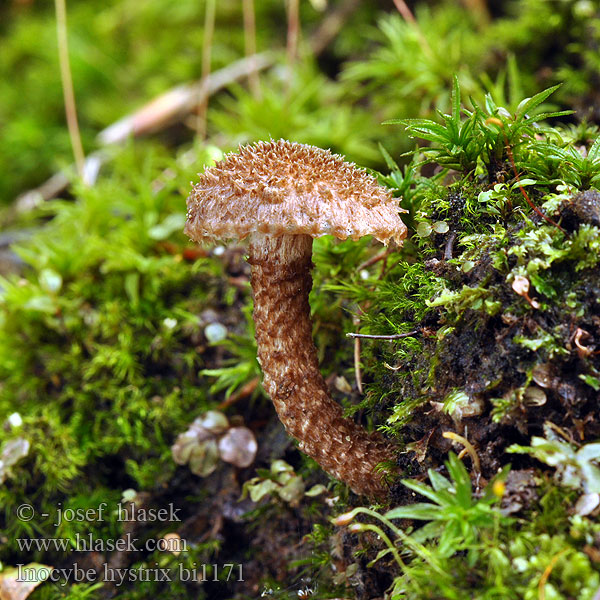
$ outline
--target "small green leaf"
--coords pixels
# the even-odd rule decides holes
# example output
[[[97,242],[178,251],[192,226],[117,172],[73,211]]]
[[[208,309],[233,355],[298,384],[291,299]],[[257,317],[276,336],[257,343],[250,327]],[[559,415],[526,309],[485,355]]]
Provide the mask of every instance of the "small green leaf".
[[[470,476],[464,465],[452,451],[449,455],[448,468],[450,474],[455,483],[456,489],[456,497],[460,505],[467,509],[471,505],[472,495],[472,488]]]
[[[582,380],[596,391],[600,391],[600,380],[596,377],[590,375],[584,374],[580,374],[579,377]]]
[[[249,485],[247,489],[248,489],[250,497],[253,502],[259,502],[261,499],[279,489],[279,487],[277,483],[271,480],[266,480],[254,485]]]
[[[399,170],[399,168],[397,164],[390,155],[381,143],[379,143],[378,146],[381,153],[385,161],[387,166],[390,171]]]
[[[391,553],[391,549],[389,548],[385,548],[381,550],[380,550],[374,559],[368,563],[368,567],[371,567],[387,555]]]
[[[171,236],[176,231],[182,232],[185,225],[186,217],[185,213],[181,212],[182,213],[174,213],[168,216],[160,223],[150,228],[148,232],[149,237],[155,240],[164,240]]]
[[[532,110],[543,102],[555,91],[562,85],[559,84],[546,89],[530,98],[526,98],[520,102],[517,108],[516,112],[516,116],[520,116]]]
[[[543,294],[547,297],[551,299],[557,299],[557,293],[552,286],[548,284],[544,278],[537,274],[533,273],[529,275],[531,282],[539,292]]]
[[[289,472],[293,473],[293,467],[283,460],[279,459],[273,461],[271,465],[271,470],[270,468],[271,473],[275,475],[286,472]]]
[[[431,234],[432,230],[432,227],[430,223],[426,221],[421,221],[417,226],[416,232],[418,236],[423,238],[427,237]]]
[[[301,477],[297,475],[295,475],[282,487],[278,491],[280,498],[286,502],[293,504],[295,504],[299,502],[305,490],[305,485]]]
[[[395,508],[387,512],[384,516],[388,519],[404,519],[427,520],[432,520],[440,518],[441,509],[442,508],[434,504],[426,503],[415,503],[413,504]]]
[[[128,297],[130,301],[134,306],[138,304],[139,300],[139,286],[140,276],[138,272],[131,272],[126,275],[124,279],[124,287]]]
[[[315,497],[323,493],[327,493],[327,488],[322,484],[315,484],[315,485],[305,492],[305,495],[309,497]]]
[[[558,111],[542,113],[523,119],[522,123],[535,123],[551,118],[566,116],[573,114],[575,112],[572,110],[565,110],[563,111]]]
[[[34,296],[27,301],[23,304],[24,309],[42,312],[50,314],[54,314],[57,310],[57,306],[52,298],[48,296]]]
[[[428,473],[431,483],[435,491],[447,490],[452,487],[451,482],[445,477],[436,471],[430,470]]]
[[[403,485],[442,506],[446,506],[451,504],[451,499],[449,499],[447,494],[444,496],[444,490],[436,491],[425,484],[414,480],[402,480]]]
[[[457,75],[454,73],[453,80],[453,85],[451,101],[452,103],[452,118],[457,124],[460,120],[460,103],[461,99],[460,92],[460,88]]]
[[[62,277],[59,273],[54,270],[49,268],[45,268],[40,272],[39,279],[40,287],[45,291],[50,293],[54,293],[58,292],[61,288],[63,282]]]
[[[447,558],[453,555],[459,550],[463,549],[459,545],[463,537],[460,527],[460,523],[455,521],[448,522],[441,535],[438,546],[438,552],[442,557]]]
[[[584,445],[577,453],[577,458],[583,460],[587,461],[594,460],[600,460],[600,443],[595,443],[589,443]]]
[[[587,159],[592,162],[593,162],[600,158],[600,136],[598,136],[590,148],[588,152]]]

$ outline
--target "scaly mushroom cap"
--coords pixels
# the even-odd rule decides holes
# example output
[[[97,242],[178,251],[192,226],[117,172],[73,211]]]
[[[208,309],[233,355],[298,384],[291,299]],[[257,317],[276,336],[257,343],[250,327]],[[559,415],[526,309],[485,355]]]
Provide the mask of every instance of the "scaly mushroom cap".
[[[234,238],[241,239],[254,232],[276,235],[305,234],[315,237],[331,234],[341,239],[351,238],[355,240],[365,235],[372,235],[386,245],[391,238],[399,244],[406,235],[406,227],[400,218],[397,200],[371,176],[340,156],[314,146],[280,140],[241,147],[238,153],[232,153],[202,174],[187,200],[188,211],[185,233],[195,240]]]

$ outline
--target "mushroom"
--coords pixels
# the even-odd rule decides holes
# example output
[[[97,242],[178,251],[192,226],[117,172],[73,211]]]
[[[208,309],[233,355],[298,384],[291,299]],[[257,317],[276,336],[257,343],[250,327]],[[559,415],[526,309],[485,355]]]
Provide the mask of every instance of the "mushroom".
[[[370,175],[328,151],[312,146],[280,140],[243,147],[204,172],[187,200],[188,211],[185,232],[196,241],[235,238],[249,240],[248,261],[251,266],[251,282],[254,298],[254,317],[258,355],[264,377],[263,384],[287,432],[298,440],[300,449],[315,460],[328,473],[349,485],[354,492],[382,499],[387,491],[381,475],[374,470],[380,462],[394,460],[394,447],[378,433],[369,433],[353,421],[343,417],[341,406],[332,399],[319,369],[316,349],[312,337],[309,296],[312,285],[312,238],[330,234],[340,239],[357,239],[369,233],[386,245],[391,238],[400,244],[407,232],[399,215],[397,200]]]

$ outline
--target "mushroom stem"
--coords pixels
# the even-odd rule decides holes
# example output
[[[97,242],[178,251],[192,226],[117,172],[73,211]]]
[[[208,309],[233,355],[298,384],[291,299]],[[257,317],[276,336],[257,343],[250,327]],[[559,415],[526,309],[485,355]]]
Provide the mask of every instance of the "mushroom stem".
[[[264,374],[263,386],[271,398],[278,414],[288,433],[298,440],[300,449],[317,461],[322,468],[334,477],[348,484],[354,492],[380,498],[385,496],[386,488],[375,468],[380,462],[394,459],[393,447],[378,433],[369,433],[354,422],[343,417],[341,406],[332,399],[319,369],[316,349],[312,337],[309,296],[312,285],[311,269],[312,239],[311,235],[273,235],[254,233],[249,236],[249,262],[252,267],[252,287],[254,295],[254,317],[259,360]]]

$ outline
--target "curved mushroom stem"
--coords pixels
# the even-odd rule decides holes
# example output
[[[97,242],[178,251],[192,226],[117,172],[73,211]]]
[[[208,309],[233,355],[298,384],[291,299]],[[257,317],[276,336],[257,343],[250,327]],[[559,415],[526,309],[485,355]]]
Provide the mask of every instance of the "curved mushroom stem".
[[[374,470],[378,463],[394,459],[393,447],[378,433],[369,433],[354,422],[343,417],[341,406],[331,398],[319,369],[316,350],[312,337],[309,296],[312,285],[311,269],[312,237],[308,235],[290,235],[276,236],[256,233],[250,235],[249,262],[252,267],[252,287],[254,295],[254,317],[259,360],[264,374],[264,386],[274,404],[278,414],[288,433],[298,440],[300,449],[317,461],[322,468],[334,477],[348,484],[355,493],[381,498],[385,496],[386,488],[381,479],[382,475]]]

